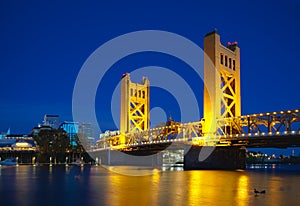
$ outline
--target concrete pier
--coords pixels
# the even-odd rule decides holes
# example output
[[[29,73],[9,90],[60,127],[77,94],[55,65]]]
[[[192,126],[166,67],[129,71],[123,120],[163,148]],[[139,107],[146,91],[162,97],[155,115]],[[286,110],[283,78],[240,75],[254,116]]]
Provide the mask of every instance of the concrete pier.
[[[226,170],[245,169],[246,165],[246,150],[242,148],[238,147],[221,146],[219,147],[204,148],[203,146],[196,146],[192,145],[187,152],[184,157],[184,170],[197,170],[214,169],[212,170],[219,169]],[[204,150],[204,154],[200,154],[203,149],[206,149],[210,153],[204,160],[203,157],[208,154]]]
[[[182,151],[183,166],[185,170],[201,170],[210,169],[214,170],[219,169],[226,170],[245,169],[246,165],[246,152],[245,148],[224,146],[217,147],[184,145],[185,148],[178,148],[178,152],[181,149],[187,149],[184,155]],[[100,164],[112,166],[129,166],[127,165],[136,166],[154,166],[163,167],[164,164],[167,163],[167,159],[164,154],[167,150],[157,153],[145,150],[135,151],[130,151],[124,152],[113,150],[105,149],[107,150],[102,150],[92,153],[93,158],[98,159],[98,163]],[[174,153],[175,150],[169,150],[168,152]],[[174,165],[177,161],[172,161]]]

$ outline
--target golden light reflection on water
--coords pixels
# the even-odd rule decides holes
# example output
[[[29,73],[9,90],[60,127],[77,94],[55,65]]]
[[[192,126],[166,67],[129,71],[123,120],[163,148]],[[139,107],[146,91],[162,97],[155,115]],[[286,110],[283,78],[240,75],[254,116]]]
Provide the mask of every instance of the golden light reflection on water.
[[[249,198],[248,190],[249,186],[249,177],[245,175],[241,175],[238,179],[237,192],[237,202],[240,206],[244,206],[249,204],[247,203]]]
[[[196,171],[174,172],[166,172],[152,171],[153,175],[143,176],[128,176],[112,173],[108,176],[107,183],[109,187],[109,194],[106,199],[108,204],[117,205],[128,205],[129,202],[132,205],[178,205],[178,203],[183,202],[187,205],[247,205],[249,197],[249,177],[242,172],[226,171]]]
[[[247,205],[248,195],[248,177],[245,175],[238,172],[228,171],[192,171],[187,175],[189,176],[188,189],[188,205],[231,205],[229,204]]]
[[[207,188],[203,188],[203,186],[202,182],[203,182],[205,177],[203,172],[191,171],[190,174],[190,176],[188,184],[188,205],[201,205],[206,198],[211,198],[212,193],[209,191],[207,191]],[[205,178],[209,178],[205,180],[209,181],[210,178],[208,177]]]
[[[159,192],[159,187],[161,172],[153,170],[153,175],[141,176],[130,176],[122,175],[115,173],[110,173],[107,180],[109,192],[109,195],[107,195],[107,203],[114,205],[157,205],[157,201]]]
[[[110,172],[101,167],[96,167],[86,168],[81,172],[82,168],[77,168],[80,172],[80,179],[74,178],[74,174],[61,167],[42,167],[21,166],[17,167],[2,167],[0,170],[1,178],[0,191],[5,191],[6,188],[13,192],[13,197],[14,205],[22,205],[23,202],[30,203],[36,196],[36,194],[43,195],[43,190],[51,192],[51,195],[58,195],[61,197],[68,195],[73,198],[78,198],[72,202],[80,200],[83,191],[89,190],[85,193],[87,205],[176,205],[239,205],[243,206],[250,205],[298,205],[300,193],[300,176],[296,173],[284,173],[240,171],[241,172],[233,171],[169,171],[161,172],[158,170],[151,170],[152,175],[144,176],[128,176]],[[254,195],[253,188],[260,190],[266,190],[266,194]],[[135,173],[143,173],[142,169],[137,169]],[[65,191],[71,191],[71,193],[60,194]],[[40,198],[39,201],[44,201],[44,198]]]
[[[277,205],[279,203],[284,203],[282,199],[282,196],[280,195],[279,190],[280,192],[280,188],[281,189],[285,190],[285,188],[283,188],[283,186],[282,182],[286,181],[286,182],[290,180],[290,179],[285,180],[284,178],[278,177],[275,176],[267,181],[266,181],[268,185],[264,186],[268,188],[262,188],[267,190],[268,194],[274,194],[279,193],[279,194],[277,195],[272,196],[271,202],[269,203],[273,203],[270,205]],[[270,187],[271,189],[271,190],[269,189]]]

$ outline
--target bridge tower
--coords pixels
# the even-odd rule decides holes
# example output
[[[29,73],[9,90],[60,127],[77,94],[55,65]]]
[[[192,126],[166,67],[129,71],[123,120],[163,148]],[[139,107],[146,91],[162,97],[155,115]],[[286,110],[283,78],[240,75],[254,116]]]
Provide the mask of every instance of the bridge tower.
[[[216,119],[230,117],[240,116],[241,114],[240,80],[240,49],[237,44],[237,42],[229,43],[227,47],[221,44],[220,37],[216,30],[207,34],[204,39],[204,51],[207,56],[204,57],[204,117],[205,121],[204,128],[204,134],[215,133],[221,126],[216,124]],[[212,61],[213,65],[210,65]]]
[[[132,132],[148,130],[150,125],[150,89],[149,84],[150,86],[149,80],[144,76],[141,84],[131,82],[130,78],[130,74],[127,73],[122,76],[121,85],[121,89],[120,122],[120,143],[125,145],[126,141],[126,134]]]

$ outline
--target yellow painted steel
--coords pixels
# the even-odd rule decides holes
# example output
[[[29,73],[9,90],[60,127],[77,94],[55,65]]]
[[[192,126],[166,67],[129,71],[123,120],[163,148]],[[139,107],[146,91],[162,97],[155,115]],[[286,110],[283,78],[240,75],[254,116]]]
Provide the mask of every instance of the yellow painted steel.
[[[121,90],[120,127],[120,144],[126,144],[126,134],[135,132],[148,130],[150,125],[150,111],[149,113],[150,105],[150,85],[149,80],[144,76],[141,84],[131,82],[129,73],[123,75],[121,82]]]
[[[222,125],[217,125],[216,122],[217,119],[239,116],[241,115],[240,79],[240,49],[237,44],[237,42],[229,43],[227,47],[221,44],[219,34],[215,31],[206,35],[204,39],[204,53],[205,51],[204,60],[204,118],[205,122],[203,128],[204,135],[214,133],[221,127],[226,127],[226,122]]]

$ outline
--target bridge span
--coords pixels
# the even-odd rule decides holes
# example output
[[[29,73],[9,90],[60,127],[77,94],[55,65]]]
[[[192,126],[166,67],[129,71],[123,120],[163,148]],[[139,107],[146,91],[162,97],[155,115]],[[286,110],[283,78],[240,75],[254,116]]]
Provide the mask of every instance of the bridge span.
[[[300,146],[300,109],[275,112],[241,115],[240,76],[240,49],[236,42],[225,46],[221,44],[219,34],[215,31],[205,35],[204,42],[204,93],[204,117],[198,122],[181,123],[171,119],[161,126],[150,128],[150,81],[144,77],[141,84],[130,82],[130,74],[123,74],[121,81],[120,130],[98,140],[96,145],[90,152],[95,159],[105,164],[130,164],[136,161],[153,165],[162,165],[165,157],[173,157],[173,163],[182,162],[185,169],[245,169],[245,154],[246,148],[261,147],[274,147],[283,148]],[[140,156],[147,157],[141,160]]]

